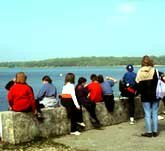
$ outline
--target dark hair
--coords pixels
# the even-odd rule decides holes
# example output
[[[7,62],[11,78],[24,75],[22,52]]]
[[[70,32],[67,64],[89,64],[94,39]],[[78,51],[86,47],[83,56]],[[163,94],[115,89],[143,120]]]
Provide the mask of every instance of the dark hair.
[[[97,78],[96,74],[91,74],[90,78],[92,81],[96,81],[97,79]]]
[[[47,81],[48,83],[52,83],[52,79],[47,75],[45,75],[42,79],[42,81]]]
[[[100,76],[99,74],[97,78],[99,79],[97,79],[99,83],[105,82],[104,81],[103,75],[100,74]]]
[[[10,81],[5,85],[5,89],[9,91],[12,86],[13,86],[15,82],[12,80]]]
[[[82,77],[81,76],[78,80],[78,85],[82,85],[81,84],[86,82],[87,81],[86,78]]]
[[[67,73],[66,77],[65,78],[65,85],[68,81],[69,82],[73,84],[75,83],[75,75],[72,73]]]
[[[128,64],[126,67],[127,71],[132,72],[134,71],[134,68],[132,64]]]
[[[141,65],[142,67],[145,66],[152,66],[153,68],[154,64],[153,61],[149,56],[145,55],[145,57],[144,55],[141,61]]]

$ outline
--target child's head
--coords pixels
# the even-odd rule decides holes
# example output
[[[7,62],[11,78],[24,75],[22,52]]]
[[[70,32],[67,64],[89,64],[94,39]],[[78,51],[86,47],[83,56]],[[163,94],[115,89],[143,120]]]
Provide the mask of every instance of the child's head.
[[[134,71],[134,69],[133,65],[130,64],[126,66],[127,71],[132,72]]]
[[[101,74],[97,76],[99,77],[97,77],[98,79],[99,84],[100,83],[104,82],[103,74],[102,76]]]
[[[16,83],[22,83],[20,84],[26,83],[26,81],[27,77],[24,72],[19,72],[17,73],[16,74]]]
[[[47,75],[45,75],[42,79],[43,82],[45,82],[45,81],[49,83],[52,83],[52,79]]]
[[[67,73],[67,74],[65,78],[65,83],[69,82],[73,84],[75,83],[75,75],[72,73]]]
[[[81,84],[86,83],[87,80],[85,79],[87,78],[81,77],[78,79],[78,85],[83,85]]]
[[[97,81],[97,75],[96,74],[92,74],[90,77],[91,81]]]

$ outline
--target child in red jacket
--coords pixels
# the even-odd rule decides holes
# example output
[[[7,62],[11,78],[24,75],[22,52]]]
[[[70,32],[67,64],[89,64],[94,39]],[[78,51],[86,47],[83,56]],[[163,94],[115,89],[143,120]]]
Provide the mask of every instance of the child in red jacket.
[[[88,94],[88,98],[91,102],[91,109],[93,112],[94,113],[95,113],[96,105],[97,102],[102,102],[103,100],[103,94],[101,86],[97,80],[97,76],[96,74],[92,74],[90,77],[91,81],[92,82],[88,84],[87,87],[89,93]],[[98,119],[92,122],[92,124],[96,126],[93,127],[97,128],[100,128],[101,126],[101,125]]]
[[[36,105],[32,88],[26,83],[26,75],[22,72],[20,72],[16,74],[16,79],[15,83],[10,89],[8,93],[8,101],[10,106],[10,110],[18,112],[28,112],[32,111],[35,114],[37,114]]]

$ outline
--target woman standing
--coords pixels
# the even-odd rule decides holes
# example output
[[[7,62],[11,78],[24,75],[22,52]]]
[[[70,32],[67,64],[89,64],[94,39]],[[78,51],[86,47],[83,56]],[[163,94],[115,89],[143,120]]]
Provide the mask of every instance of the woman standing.
[[[156,97],[156,88],[158,79],[156,73],[156,71],[154,67],[153,61],[149,56],[145,55],[142,59],[141,64],[141,68],[138,70],[137,74],[136,81],[138,84],[138,89],[141,96],[142,103],[145,115],[145,126],[146,132],[141,134],[141,136],[147,137],[151,137],[154,136],[154,137],[158,136],[158,113],[159,101]]]
[[[80,111],[78,110],[80,110],[80,106],[77,100],[75,93],[75,89],[74,85],[75,81],[75,75],[72,73],[68,73],[65,78],[65,83],[62,90],[62,94],[60,96],[61,100],[61,104],[65,107],[67,111],[68,117],[69,118],[71,119],[71,132],[70,134],[76,135],[80,135],[80,131],[79,133],[77,126],[79,125],[77,125],[79,121],[78,116]]]

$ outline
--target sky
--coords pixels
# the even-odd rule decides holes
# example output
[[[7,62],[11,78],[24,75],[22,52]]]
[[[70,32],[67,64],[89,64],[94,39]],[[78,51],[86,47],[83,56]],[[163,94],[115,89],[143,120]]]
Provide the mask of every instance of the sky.
[[[128,57],[134,56],[153,55],[158,56],[165,55],[165,1],[163,0],[4,0],[0,2],[0,62],[41,60],[53,58],[57,58],[91,56],[130,56]]]

